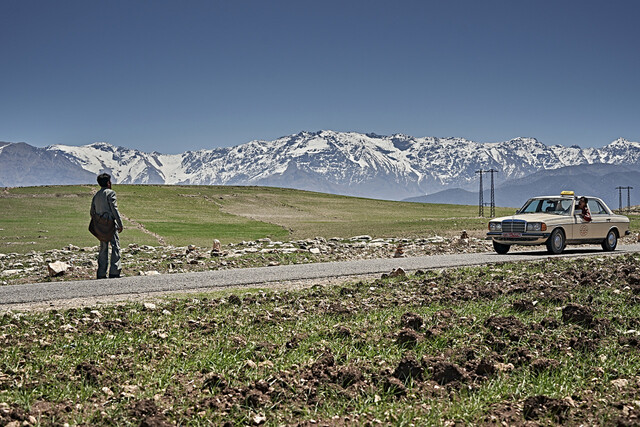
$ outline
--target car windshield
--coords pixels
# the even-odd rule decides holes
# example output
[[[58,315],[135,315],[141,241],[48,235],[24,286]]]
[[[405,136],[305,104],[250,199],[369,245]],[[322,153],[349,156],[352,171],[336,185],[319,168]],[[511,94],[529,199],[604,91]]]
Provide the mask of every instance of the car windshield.
[[[533,213],[544,213],[560,215],[570,215],[571,212],[572,200],[565,198],[537,198],[528,200],[523,207],[519,211],[520,214]]]

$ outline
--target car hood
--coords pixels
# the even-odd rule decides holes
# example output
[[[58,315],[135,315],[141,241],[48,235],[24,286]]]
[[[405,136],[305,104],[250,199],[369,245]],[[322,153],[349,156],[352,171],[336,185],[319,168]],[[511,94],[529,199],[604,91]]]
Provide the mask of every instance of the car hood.
[[[523,220],[527,222],[547,222],[567,220],[571,221],[571,217],[566,215],[559,215],[543,213],[532,213],[530,214],[519,214],[491,219],[491,222],[501,222],[505,220]]]

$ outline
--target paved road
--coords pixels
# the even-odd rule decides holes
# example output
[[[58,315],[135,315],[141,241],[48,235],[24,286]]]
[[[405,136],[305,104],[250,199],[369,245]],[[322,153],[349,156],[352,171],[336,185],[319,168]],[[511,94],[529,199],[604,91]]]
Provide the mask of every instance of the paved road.
[[[529,261],[549,258],[593,256],[604,256],[626,253],[640,252],[640,244],[619,246],[615,252],[609,253],[603,252],[600,247],[569,249],[559,256],[551,256],[542,251],[524,251],[501,255],[493,253],[440,255],[389,259],[377,259],[253,268],[222,270],[192,273],[151,276],[135,276],[111,279],[57,282],[4,286],[0,287],[0,309],[7,309],[16,306],[86,298],[96,302],[103,300],[113,300],[114,296],[125,299],[129,296],[197,290],[210,290],[233,286],[259,285],[271,282],[287,282],[385,273],[399,267],[407,271],[423,270],[447,267],[482,265],[496,263]]]

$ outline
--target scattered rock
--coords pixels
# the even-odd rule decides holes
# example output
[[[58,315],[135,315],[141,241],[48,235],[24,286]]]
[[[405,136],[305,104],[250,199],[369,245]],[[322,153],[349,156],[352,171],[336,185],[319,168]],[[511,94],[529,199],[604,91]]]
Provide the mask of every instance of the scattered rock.
[[[266,423],[267,419],[265,415],[261,414],[257,414],[253,417],[253,421],[254,425],[260,425],[264,423]]]
[[[143,276],[153,276],[160,275],[160,273],[159,272],[155,270],[150,270],[152,271],[139,271],[138,275]]]
[[[50,277],[55,277],[63,275],[68,269],[69,267],[70,266],[66,263],[61,261],[57,261],[48,264],[48,273]]]
[[[3,277],[7,277],[19,274],[23,272],[23,270],[21,269],[10,269],[2,271],[1,276]]]

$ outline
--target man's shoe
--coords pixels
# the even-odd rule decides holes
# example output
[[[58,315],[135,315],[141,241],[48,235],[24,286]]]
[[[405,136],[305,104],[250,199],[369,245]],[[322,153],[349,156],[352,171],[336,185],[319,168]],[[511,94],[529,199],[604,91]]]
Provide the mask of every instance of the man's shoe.
[[[122,276],[119,274],[115,275],[109,274],[109,278],[119,278]]]
[[[105,276],[98,276],[97,278],[98,280],[108,278]]]

